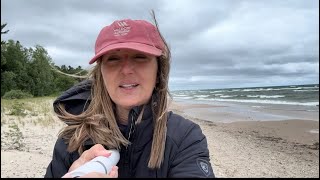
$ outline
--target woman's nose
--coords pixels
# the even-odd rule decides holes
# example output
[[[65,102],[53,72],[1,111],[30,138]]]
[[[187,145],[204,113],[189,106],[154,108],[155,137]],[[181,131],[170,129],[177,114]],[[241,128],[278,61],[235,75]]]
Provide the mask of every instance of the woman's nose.
[[[133,72],[134,65],[133,60],[132,60],[127,56],[125,56],[123,61],[121,69],[122,73],[127,74],[129,74]]]

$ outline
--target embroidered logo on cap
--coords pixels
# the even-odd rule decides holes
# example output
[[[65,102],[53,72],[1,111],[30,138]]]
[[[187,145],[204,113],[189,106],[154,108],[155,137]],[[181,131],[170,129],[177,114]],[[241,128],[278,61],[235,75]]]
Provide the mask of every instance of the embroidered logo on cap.
[[[202,172],[208,177],[210,174],[209,165],[207,164],[209,164],[206,160],[200,159],[198,157],[197,162],[197,163]]]
[[[118,23],[117,21],[117,26],[118,24],[119,28],[114,29],[114,36],[122,36],[127,35],[130,31],[131,27],[124,21],[119,21]]]
[[[116,23],[121,27],[123,27],[128,26],[126,22],[124,21]]]

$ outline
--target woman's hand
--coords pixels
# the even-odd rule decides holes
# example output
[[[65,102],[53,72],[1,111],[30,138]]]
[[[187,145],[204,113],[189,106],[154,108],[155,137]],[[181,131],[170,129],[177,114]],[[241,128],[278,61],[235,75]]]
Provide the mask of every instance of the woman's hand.
[[[70,172],[81,166],[87,162],[93,159],[98,156],[102,156],[109,157],[111,154],[111,152],[107,150],[100,144],[96,144],[89,149],[83,152],[81,156],[75,161],[74,162],[69,169],[68,173],[64,175],[62,178],[71,178],[71,176],[69,173]],[[85,175],[81,176],[82,177],[88,177],[113,178],[117,178],[118,176],[118,168],[117,166],[113,166],[111,171],[107,174],[95,172],[89,173]]]

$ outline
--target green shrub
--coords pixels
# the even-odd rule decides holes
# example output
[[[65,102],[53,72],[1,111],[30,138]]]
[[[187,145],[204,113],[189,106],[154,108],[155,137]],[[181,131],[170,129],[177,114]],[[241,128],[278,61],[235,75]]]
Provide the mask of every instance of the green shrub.
[[[26,113],[25,112],[24,104],[25,105],[23,102],[14,102],[14,104],[12,106],[11,113],[10,111],[9,115],[20,116],[25,116],[28,114]]]
[[[33,96],[29,93],[24,92],[20,90],[12,90],[10,91],[5,93],[3,97],[3,99],[19,99],[28,98],[32,98]]]
[[[9,141],[7,142],[3,142],[1,139],[1,145],[8,146],[8,149],[14,149],[22,151],[25,146],[24,139],[23,135],[20,129],[17,124],[12,124],[14,125],[9,125],[9,132],[4,132],[4,138],[5,138]]]

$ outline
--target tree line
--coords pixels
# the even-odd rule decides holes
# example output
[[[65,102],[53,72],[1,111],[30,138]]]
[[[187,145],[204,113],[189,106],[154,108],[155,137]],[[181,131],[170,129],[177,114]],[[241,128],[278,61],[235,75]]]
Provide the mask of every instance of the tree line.
[[[8,92],[15,90],[20,90],[23,92],[28,93],[36,97],[61,93],[82,80],[81,78],[74,77],[63,74],[64,73],[69,74],[86,75],[87,71],[82,69],[81,66],[74,68],[66,65],[58,66],[54,64],[46,49],[39,45],[29,48],[23,47],[18,40],[16,41],[11,39],[7,41],[1,41],[1,98]],[[9,30],[3,31],[6,25],[7,24],[1,24],[1,36],[9,32]]]

